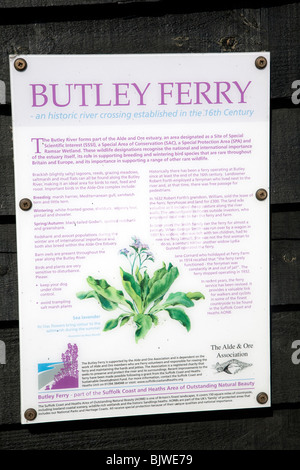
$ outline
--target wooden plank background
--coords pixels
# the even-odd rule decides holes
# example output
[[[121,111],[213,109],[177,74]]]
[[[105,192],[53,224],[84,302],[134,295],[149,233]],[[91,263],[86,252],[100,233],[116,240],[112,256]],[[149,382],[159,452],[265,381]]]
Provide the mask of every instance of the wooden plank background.
[[[294,105],[291,100],[293,81],[300,80],[300,3],[258,1],[252,2],[234,2],[230,9],[223,6],[201,7],[201,3],[187,1],[174,5],[164,1],[70,0],[1,0],[0,11],[0,169],[0,340],[6,344],[6,364],[0,364],[0,449],[71,450],[218,450],[222,449],[263,450],[300,450],[300,365],[292,362],[293,342],[300,339],[300,154],[300,105]],[[271,332],[272,354],[272,408],[252,411],[246,410],[197,413],[83,421],[25,426],[20,426],[19,387],[19,348],[14,191],[12,138],[8,54],[62,54],[214,52],[230,53],[260,51],[265,50],[271,53],[271,244]]]

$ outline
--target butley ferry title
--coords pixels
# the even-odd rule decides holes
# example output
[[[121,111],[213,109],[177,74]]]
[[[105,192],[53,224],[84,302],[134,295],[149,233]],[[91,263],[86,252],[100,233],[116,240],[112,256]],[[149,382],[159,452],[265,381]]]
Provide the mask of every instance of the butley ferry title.
[[[62,108],[74,105],[83,107],[145,106],[150,102],[153,106],[153,99],[157,100],[155,104],[160,106],[177,105],[198,105],[247,104],[247,95],[251,87],[252,81],[241,83],[237,81],[216,81],[212,82],[202,81],[198,81],[190,82],[186,81],[184,82],[159,82],[155,84],[149,82],[142,85],[135,83],[112,83],[108,85],[101,83],[66,83],[62,84],[56,83],[32,83],[28,85],[31,86],[32,108],[42,108],[48,105]]]

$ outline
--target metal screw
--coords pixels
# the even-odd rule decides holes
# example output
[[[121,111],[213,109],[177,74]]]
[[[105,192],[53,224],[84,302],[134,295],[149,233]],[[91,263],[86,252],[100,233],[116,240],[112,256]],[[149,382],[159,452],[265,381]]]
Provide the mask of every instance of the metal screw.
[[[268,395],[264,392],[262,392],[258,394],[256,398],[257,398],[257,402],[260,404],[264,404],[267,403],[268,399]]]
[[[15,69],[18,71],[23,71],[27,68],[27,64],[26,60],[22,58],[19,58],[15,60],[14,65]]]
[[[24,414],[25,419],[29,421],[33,421],[36,418],[37,414],[36,410],[32,408],[30,408],[26,410]]]
[[[267,198],[268,194],[266,190],[262,188],[260,188],[260,189],[256,191],[256,198],[261,201],[265,200]]]
[[[31,209],[32,205],[32,204],[31,200],[27,198],[24,198],[20,200],[19,205],[19,206],[22,210],[27,211]]]
[[[259,69],[264,69],[267,65],[267,59],[265,57],[261,56],[260,56],[256,58],[255,63],[256,67]]]

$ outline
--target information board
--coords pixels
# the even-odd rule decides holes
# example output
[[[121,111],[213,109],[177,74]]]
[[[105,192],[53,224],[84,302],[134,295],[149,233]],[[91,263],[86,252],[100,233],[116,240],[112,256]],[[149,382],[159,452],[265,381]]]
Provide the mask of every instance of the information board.
[[[269,53],[204,54],[84,55],[32,55],[10,58],[17,234],[20,337],[21,423],[31,423],[153,414],[265,407],[270,405],[269,273]]]

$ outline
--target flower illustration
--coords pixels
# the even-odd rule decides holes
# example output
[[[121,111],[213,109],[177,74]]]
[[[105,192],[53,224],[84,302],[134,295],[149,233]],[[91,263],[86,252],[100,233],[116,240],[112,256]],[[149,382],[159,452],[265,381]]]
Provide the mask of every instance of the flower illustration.
[[[189,331],[191,327],[190,319],[186,313],[184,308],[194,307],[194,302],[205,298],[201,292],[179,292],[171,293],[166,297],[171,286],[179,275],[178,268],[169,263],[168,268],[165,263],[155,271],[152,277],[149,276],[146,265],[149,261],[154,262],[154,257],[147,244],[141,242],[139,238],[132,237],[133,242],[129,245],[130,249],[124,248],[118,252],[127,258],[130,266],[130,272],[126,272],[120,266],[120,273],[122,284],[126,293],[127,298],[122,290],[118,290],[107,283],[105,279],[98,280],[89,275],[87,282],[93,290],[77,293],[78,299],[85,299],[92,298],[96,299],[104,310],[111,311],[118,310],[122,312],[118,316],[107,321],[104,327],[104,331],[109,331],[117,327],[122,326],[132,320],[135,326],[135,338],[136,342],[145,337],[153,325],[158,325],[159,320],[158,316],[159,312],[166,311],[170,318],[177,321]]]

